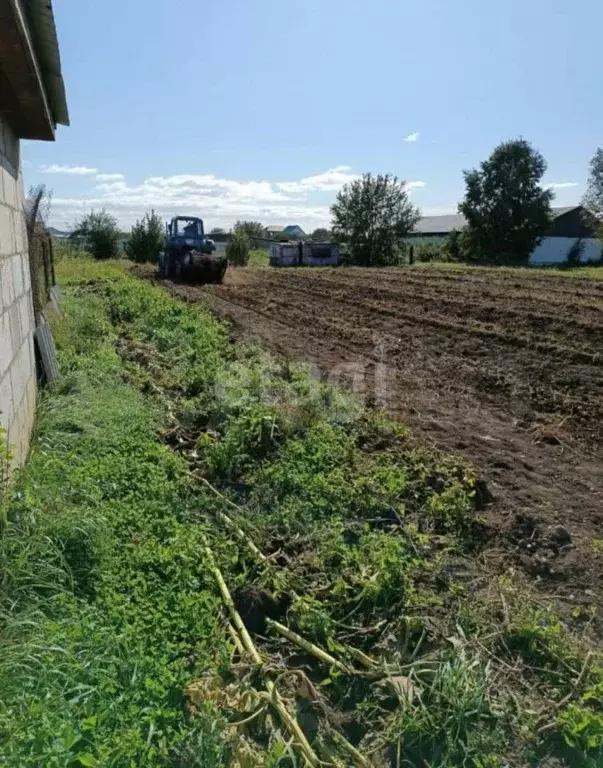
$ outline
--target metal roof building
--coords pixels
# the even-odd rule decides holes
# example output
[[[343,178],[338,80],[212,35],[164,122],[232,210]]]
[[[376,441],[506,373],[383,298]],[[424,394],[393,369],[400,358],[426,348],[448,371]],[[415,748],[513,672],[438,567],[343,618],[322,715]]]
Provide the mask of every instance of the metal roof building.
[[[449,214],[448,215],[430,216],[421,218],[415,227],[412,235],[425,236],[445,236],[449,234],[454,230],[461,230],[467,222],[462,214]],[[567,207],[552,207],[554,221],[573,211],[579,210],[582,206],[571,206]]]

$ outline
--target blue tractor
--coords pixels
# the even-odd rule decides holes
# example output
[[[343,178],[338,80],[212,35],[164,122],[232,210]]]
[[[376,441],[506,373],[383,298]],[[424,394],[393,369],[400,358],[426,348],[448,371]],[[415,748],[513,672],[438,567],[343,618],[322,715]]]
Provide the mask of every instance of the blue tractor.
[[[228,264],[225,254],[217,254],[215,244],[211,239],[205,237],[203,221],[199,218],[177,216],[166,227],[166,245],[164,251],[160,254],[158,268],[159,277],[180,280],[189,283],[222,283]]]

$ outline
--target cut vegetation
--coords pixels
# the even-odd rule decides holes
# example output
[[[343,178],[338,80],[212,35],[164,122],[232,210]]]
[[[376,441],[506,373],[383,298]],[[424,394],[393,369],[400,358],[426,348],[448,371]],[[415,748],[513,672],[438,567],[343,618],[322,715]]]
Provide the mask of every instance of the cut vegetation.
[[[310,378],[302,367],[232,341],[226,328],[202,308],[189,306],[114,266],[69,261],[62,265],[66,316],[55,325],[64,375],[61,385],[44,396],[32,457],[7,505],[0,547],[2,656],[0,662],[0,764],[8,766],[392,766],[597,766],[603,758],[603,667],[582,617],[562,620],[540,595],[534,600],[519,575],[494,573],[481,554],[486,531],[478,509],[484,499],[473,467],[463,459],[423,446],[405,427],[365,410],[340,391]]]
[[[488,556],[503,573],[511,566],[526,572],[546,595],[556,595],[562,611],[595,611],[600,625],[603,602],[603,559],[593,549],[593,542],[603,539],[603,449],[600,426],[603,420],[603,273],[597,268],[581,271],[473,268],[448,265],[427,268],[316,270],[233,270],[223,287],[201,291],[172,283],[166,287],[189,302],[202,299],[231,324],[235,336],[260,342],[282,356],[309,362],[325,374],[349,384],[359,370],[367,404],[385,405],[390,415],[411,428],[417,437],[445,451],[460,453],[476,465],[480,480],[485,482],[482,513],[488,524]],[[572,538],[559,542],[550,539],[558,525]]]

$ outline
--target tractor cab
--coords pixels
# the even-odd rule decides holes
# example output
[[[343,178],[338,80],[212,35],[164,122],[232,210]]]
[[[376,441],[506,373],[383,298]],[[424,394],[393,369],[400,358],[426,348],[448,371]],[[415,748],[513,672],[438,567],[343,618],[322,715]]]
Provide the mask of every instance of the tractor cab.
[[[187,246],[202,250],[205,244],[204,225],[202,219],[195,217],[176,217],[166,225],[166,232],[168,240],[175,246]]]

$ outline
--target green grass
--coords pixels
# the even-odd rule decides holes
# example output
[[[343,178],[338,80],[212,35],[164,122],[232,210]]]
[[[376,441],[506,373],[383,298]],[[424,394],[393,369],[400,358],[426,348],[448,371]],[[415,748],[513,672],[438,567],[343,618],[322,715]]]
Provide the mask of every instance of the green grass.
[[[439,262],[415,263],[411,268],[415,270],[435,270],[470,274],[474,272],[490,272],[521,276],[531,275],[538,276],[549,276],[585,279],[603,280],[603,265],[572,267],[531,266],[519,267],[489,267],[474,265],[461,264],[453,262]]]
[[[250,251],[248,266],[253,267],[261,267],[269,265],[269,254],[267,250],[256,250],[258,249]]]
[[[156,287],[127,277],[120,265],[67,260],[59,268],[66,296],[64,319],[55,326],[63,375],[60,386],[44,394],[31,460],[16,484],[0,544],[0,636],[0,764],[4,766],[294,766],[300,763],[276,721],[259,718],[238,736],[224,727],[225,719],[241,720],[253,712],[243,704],[260,683],[246,665],[233,664],[223,605],[202,549],[206,540],[260,647],[290,707],[300,698],[300,681],[290,669],[304,667],[322,702],[318,709],[298,709],[298,717],[322,757],[333,751],[348,764],[325,728],[324,715],[331,711],[341,731],[380,766],[536,766],[552,755],[564,766],[598,766],[603,759],[602,662],[578,627],[576,634],[551,611],[532,606],[524,585],[486,573],[473,561],[481,527],[475,510],[473,469],[462,461],[421,447],[403,427],[366,412],[340,392],[308,378],[304,370],[231,342],[226,329],[201,309],[181,304]],[[386,665],[397,684],[348,677],[296,654],[296,647],[272,637],[261,619],[273,609],[285,624],[352,666],[351,644]],[[271,560],[263,565],[215,516],[227,512]],[[222,495],[191,478],[189,470],[199,474]],[[455,576],[470,569],[470,579]]]
[[[4,766],[178,765],[191,744],[200,744],[193,765],[219,765],[222,747],[214,716],[187,724],[184,714],[186,682],[225,655],[225,646],[216,630],[217,603],[212,584],[198,558],[202,526],[193,511],[195,506],[183,461],[157,442],[156,432],[162,417],[124,379],[124,369],[113,348],[115,339],[104,302],[92,294],[86,301],[70,298],[66,305],[67,319],[61,331],[63,382],[43,399],[32,457],[16,488],[0,550],[3,653],[0,665],[0,763]]]

